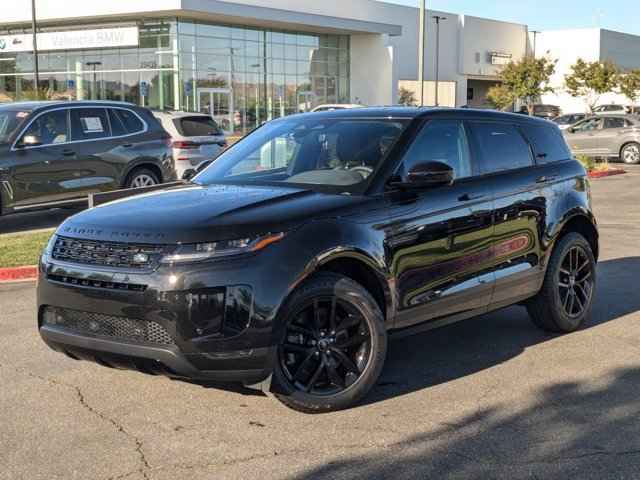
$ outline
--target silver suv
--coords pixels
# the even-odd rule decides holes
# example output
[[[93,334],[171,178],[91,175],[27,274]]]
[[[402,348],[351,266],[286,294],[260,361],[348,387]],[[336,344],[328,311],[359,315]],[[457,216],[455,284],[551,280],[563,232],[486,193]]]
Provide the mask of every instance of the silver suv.
[[[202,162],[216,158],[227,145],[227,141],[223,132],[214,120],[209,116],[204,114],[184,112],[153,112],[164,128],[172,137],[173,154],[178,178],[182,178],[185,172],[194,168]]]
[[[596,157],[619,158],[627,164],[640,164],[640,117],[632,115],[612,115],[591,117],[579,122],[563,132],[566,139],[574,154],[582,154]]]

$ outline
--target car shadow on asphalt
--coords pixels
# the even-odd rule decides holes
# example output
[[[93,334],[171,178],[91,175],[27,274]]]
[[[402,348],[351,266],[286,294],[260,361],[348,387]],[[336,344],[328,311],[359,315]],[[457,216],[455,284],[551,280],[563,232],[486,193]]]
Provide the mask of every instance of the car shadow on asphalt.
[[[587,479],[618,478],[640,478],[640,400],[640,367],[614,368],[600,376],[589,375],[587,379],[546,384],[533,390],[528,396],[532,401],[517,407],[504,402],[479,404],[476,410],[454,419],[430,421],[420,434],[412,433],[396,443],[386,444],[384,449],[375,449],[375,454],[351,454],[296,476],[296,480],[341,479],[404,479],[453,478],[469,480],[493,478],[518,479],[566,478]],[[538,331],[529,321],[524,309],[510,308],[503,311],[392,343],[386,367],[378,386],[365,402],[373,403],[461,378],[495,366],[520,354],[527,348],[557,337]],[[594,329],[640,310],[640,296],[636,290],[640,256],[606,261],[599,264],[599,290],[592,320],[584,329]],[[420,422],[421,412],[413,411],[415,422]],[[375,426],[375,416],[365,420]],[[393,418],[393,410],[384,414]]]
[[[374,403],[441,384],[488,369],[514,358],[530,347],[559,337],[540,330],[531,323],[525,308],[517,306],[505,309],[435,330],[396,340],[390,341],[386,364],[378,384],[369,396],[364,400],[365,404]],[[629,314],[640,311],[640,295],[637,291],[637,276],[640,271],[640,256],[603,261],[598,266],[598,286],[592,320],[583,328],[591,329]]]

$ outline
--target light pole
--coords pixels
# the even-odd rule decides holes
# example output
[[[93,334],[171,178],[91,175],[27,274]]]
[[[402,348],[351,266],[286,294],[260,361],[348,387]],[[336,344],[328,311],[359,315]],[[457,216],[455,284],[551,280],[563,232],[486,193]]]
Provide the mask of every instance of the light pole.
[[[537,48],[537,35],[541,33],[540,31],[536,31],[534,30],[530,33],[533,33],[534,37],[533,42],[533,56],[534,60],[536,58]]]
[[[93,69],[93,83],[92,94],[93,100],[97,100],[97,78],[96,67],[101,66],[102,62],[98,61],[95,61],[91,62],[86,62],[86,66],[94,68]]]
[[[418,67],[419,96],[420,106],[424,106],[424,69],[425,47],[426,34],[425,29],[426,0],[421,0],[420,9],[419,32],[419,44]]]
[[[37,33],[36,10],[36,6],[35,1],[37,0],[32,0],[32,26],[33,44],[34,66],[34,82],[35,96],[36,100],[39,100],[39,65],[37,43]]]
[[[439,106],[439,72],[440,40],[440,22],[448,19],[443,16],[434,15],[432,18],[436,21],[436,56],[435,79],[435,107]]]

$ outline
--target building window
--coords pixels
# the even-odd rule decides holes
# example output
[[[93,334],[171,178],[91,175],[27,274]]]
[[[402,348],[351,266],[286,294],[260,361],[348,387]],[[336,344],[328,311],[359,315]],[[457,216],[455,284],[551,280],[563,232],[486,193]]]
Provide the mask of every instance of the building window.
[[[305,33],[175,20],[149,20],[137,22],[76,26],[46,27],[46,31],[90,30],[105,28],[138,27],[139,45],[87,50],[62,50],[39,53],[40,81],[40,98],[73,100],[94,99],[125,101],[155,109],[171,109],[210,113],[228,132],[243,134],[268,120],[310,109],[323,103],[350,103],[350,40],[348,36]],[[33,75],[34,65],[33,56],[30,52],[0,53],[0,102],[35,98]]]

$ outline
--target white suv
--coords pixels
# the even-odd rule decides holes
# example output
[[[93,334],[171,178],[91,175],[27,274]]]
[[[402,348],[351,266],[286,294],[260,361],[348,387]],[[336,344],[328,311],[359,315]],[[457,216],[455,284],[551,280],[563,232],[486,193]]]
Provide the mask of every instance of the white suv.
[[[154,112],[155,115],[172,138],[173,152],[176,170],[178,178],[182,178],[185,171],[194,168],[202,162],[216,158],[228,144],[223,132],[214,120],[209,116],[204,114],[185,112]]]

